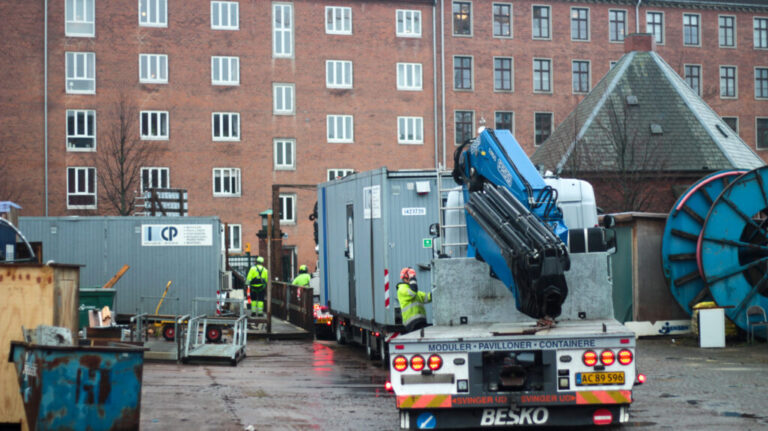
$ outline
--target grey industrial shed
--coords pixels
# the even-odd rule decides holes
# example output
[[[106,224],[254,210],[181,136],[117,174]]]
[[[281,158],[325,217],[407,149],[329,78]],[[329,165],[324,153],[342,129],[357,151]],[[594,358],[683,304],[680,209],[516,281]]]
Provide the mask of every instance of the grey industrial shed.
[[[224,259],[223,226],[217,217],[20,217],[20,229],[30,242],[43,242],[43,261],[84,265],[80,272],[80,288],[104,285],[125,263],[131,267],[116,285],[115,307],[118,313],[154,312],[158,301],[168,281],[173,281],[160,313],[195,313],[195,298],[215,298],[224,274]],[[197,311],[201,313],[215,313],[215,301],[198,303]]]

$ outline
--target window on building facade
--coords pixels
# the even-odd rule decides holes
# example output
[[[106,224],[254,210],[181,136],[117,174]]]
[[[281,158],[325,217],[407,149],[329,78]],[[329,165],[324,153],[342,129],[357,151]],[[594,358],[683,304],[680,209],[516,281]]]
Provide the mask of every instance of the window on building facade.
[[[646,12],[646,32],[652,34],[657,44],[664,44],[663,12]]]
[[[293,57],[293,8],[292,4],[275,3],[273,6],[273,57]]]
[[[217,30],[239,30],[239,6],[238,2],[230,1],[211,1],[211,28]]]
[[[735,22],[736,18],[733,16],[722,16],[722,15],[718,17],[719,29],[719,34],[718,38],[720,47],[735,47]]]
[[[398,117],[398,143],[403,144],[423,144],[423,117]]]
[[[768,68],[755,68],[755,98],[760,99],[768,99]]]
[[[94,110],[66,110],[67,122],[67,150],[72,151],[91,151],[95,150],[96,144],[96,114]]]
[[[230,252],[238,252],[242,251],[242,243],[241,238],[242,232],[242,228],[241,224],[228,224],[228,236],[229,240],[228,244],[228,248]]]
[[[213,141],[240,141],[240,117],[239,113],[223,112],[214,112],[212,115],[212,137]]]
[[[295,212],[296,208],[296,194],[280,194],[279,197],[280,211],[280,215],[279,222],[282,224],[292,224],[296,222]]]
[[[723,121],[737,134],[738,134],[738,117],[722,117]]]
[[[167,27],[168,22],[167,17],[167,0],[139,0],[139,24],[142,26]]]
[[[353,69],[351,61],[333,60],[326,60],[326,84],[327,88],[353,88]]]
[[[274,170],[295,170],[295,139],[278,138],[273,140],[274,146]]]
[[[465,56],[454,56],[454,89],[461,90],[472,90],[472,58]]]
[[[508,3],[493,3],[493,35],[496,37],[512,37],[512,5]]]
[[[422,65],[418,63],[397,63],[397,90],[405,90],[416,91],[422,89]]]
[[[140,54],[139,57],[140,83],[168,83],[168,59],[167,55],[161,54]]]
[[[496,57],[494,60],[494,91],[513,91],[513,59],[505,57]]]
[[[144,192],[151,188],[170,188],[169,168],[165,167],[141,167],[141,191]]]
[[[612,42],[619,42],[623,41],[626,35],[626,16],[627,12],[623,10],[609,10],[609,40]]]
[[[67,167],[67,209],[97,209],[97,173],[95,167]]]
[[[325,6],[326,25],[325,26],[327,34],[352,34],[352,11],[350,7]]]
[[[169,136],[169,113],[166,111],[141,111],[140,116],[140,122],[141,140],[167,140]]]
[[[768,118],[756,118],[756,147],[759,149],[768,149]]]
[[[421,11],[415,10],[396,10],[396,36],[401,37],[421,37],[422,32],[421,27]]]
[[[552,121],[553,113],[546,113],[536,112],[535,115],[535,146],[541,145],[551,134],[552,130]]]
[[[340,168],[336,168],[332,169],[327,169],[327,181],[331,181],[335,179],[343,178],[343,177],[354,173],[354,169]]]
[[[65,35],[72,37],[93,37],[95,34],[94,0],[65,0]]]
[[[701,95],[701,65],[684,65],[684,79],[697,95]]]
[[[239,85],[239,57],[227,57],[213,56],[211,59],[211,69],[212,85]]]
[[[474,112],[470,111],[455,111],[455,144],[460,145],[474,136]]]
[[[495,129],[499,130],[502,129],[509,130],[514,135],[514,116],[513,112],[507,111],[496,111],[495,114]]]
[[[534,78],[533,82],[534,88],[534,92],[551,92],[551,60],[547,59],[533,59],[533,68]]]
[[[275,83],[273,87],[274,102],[273,106],[274,114],[279,115],[293,115],[295,112],[295,103],[294,99],[295,93],[295,84]]]
[[[768,18],[754,18],[754,48],[764,49],[768,48]]]
[[[213,197],[236,197],[241,195],[241,176],[239,168],[213,168]]]
[[[700,16],[697,14],[683,14],[683,41],[684,45],[691,46],[700,46]]]
[[[736,86],[736,66],[720,66],[720,94],[721,98],[733,98],[737,97]]]
[[[95,54],[83,52],[66,52],[66,92],[71,94],[84,93],[95,93]]]
[[[589,9],[585,8],[571,8],[571,39],[577,41],[585,41],[589,40]]]
[[[349,115],[327,115],[327,140],[331,143],[349,143],[353,142],[354,134],[353,116]]]
[[[574,93],[587,93],[590,89],[590,61],[572,61],[572,89]]]
[[[532,12],[533,16],[532,31],[533,39],[548,39],[551,37],[550,28],[550,6],[532,6]]]
[[[472,35],[471,7],[471,3],[469,2],[454,1],[452,6],[453,16],[453,35]]]

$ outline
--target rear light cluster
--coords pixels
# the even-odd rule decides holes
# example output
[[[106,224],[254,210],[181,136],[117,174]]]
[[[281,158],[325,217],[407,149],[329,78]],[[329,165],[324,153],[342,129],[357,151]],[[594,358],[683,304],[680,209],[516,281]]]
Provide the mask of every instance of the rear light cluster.
[[[410,360],[410,366],[412,370],[419,372],[425,369],[425,367],[432,371],[437,371],[442,367],[443,361],[439,355],[432,355],[425,361],[424,357],[420,355],[413,355]],[[402,372],[408,369],[409,361],[404,355],[398,355],[393,360],[393,366],[395,370]]]
[[[597,365],[599,361],[602,365],[609,366],[614,364],[617,360],[622,365],[628,365],[632,363],[633,359],[633,355],[631,351],[626,349],[620,350],[616,355],[612,350],[606,349],[599,354],[591,350],[584,352],[582,359],[584,365],[591,367]]]

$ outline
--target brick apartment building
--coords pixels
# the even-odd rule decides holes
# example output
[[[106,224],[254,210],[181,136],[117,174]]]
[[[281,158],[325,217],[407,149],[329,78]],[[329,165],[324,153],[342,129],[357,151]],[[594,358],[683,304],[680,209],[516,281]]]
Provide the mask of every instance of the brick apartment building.
[[[623,36],[640,31],[654,34],[658,53],[757,151],[768,149],[768,4],[764,0],[538,1],[361,0],[229,1],[193,0],[7,0],[0,3],[5,64],[0,89],[0,169],[5,173],[5,190],[15,191],[24,215],[112,215],[97,177],[100,152],[119,123],[118,100],[123,99],[141,144],[156,151],[151,164],[143,167],[141,187],[170,187],[188,190],[190,215],[218,215],[230,228],[230,248],[237,254],[247,242],[256,248],[261,212],[271,207],[271,184],[315,184],[346,173],[383,167],[394,169],[452,167],[452,150],[484,121],[489,127],[510,128],[530,154],[624,53]],[[281,226],[290,267],[315,261],[312,225],[307,218],[316,200],[312,191],[282,188],[280,198]]]

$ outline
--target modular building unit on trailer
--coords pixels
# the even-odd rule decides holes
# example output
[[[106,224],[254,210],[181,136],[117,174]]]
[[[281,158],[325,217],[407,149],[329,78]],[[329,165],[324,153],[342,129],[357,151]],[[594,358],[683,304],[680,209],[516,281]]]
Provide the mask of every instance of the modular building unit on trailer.
[[[440,201],[436,195],[442,190],[457,186],[448,174],[440,174],[441,184],[438,188],[438,174],[434,171],[390,171],[382,169],[359,173],[340,179],[320,184],[318,188],[318,243],[321,301],[326,304],[334,315],[335,335],[338,342],[353,341],[364,345],[370,357],[383,356],[385,337],[403,328],[397,300],[397,285],[401,268],[408,266],[415,268],[421,290],[430,289],[430,269],[433,256],[433,239],[429,232],[431,225],[439,221]]]
[[[30,241],[43,243],[43,262],[51,261],[84,265],[80,272],[80,287],[103,286],[125,263],[131,267],[116,285],[115,308],[119,314],[153,313],[168,281],[173,282],[160,312],[167,314],[215,313],[215,302],[205,303],[208,308],[195,310],[194,297],[215,297],[221,281],[224,264],[223,226],[217,217],[20,217],[20,229]]]

